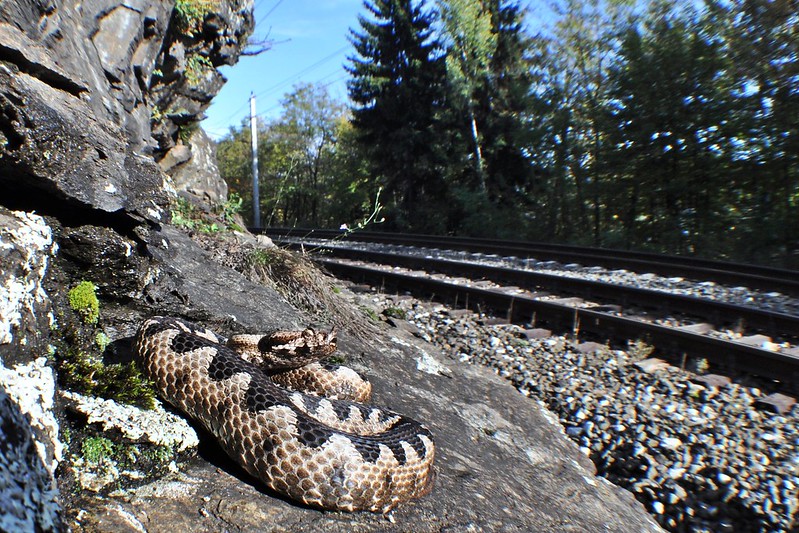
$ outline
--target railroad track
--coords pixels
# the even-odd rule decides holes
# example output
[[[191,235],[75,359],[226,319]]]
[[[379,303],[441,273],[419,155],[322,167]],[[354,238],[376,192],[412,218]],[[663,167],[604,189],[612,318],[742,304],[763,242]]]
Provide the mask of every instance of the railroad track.
[[[556,244],[513,241],[502,241],[494,239],[474,239],[361,231],[346,237],[342,231],[298,228],[269,228],[261,232],[275,239],[301,238],[355,240],[366,242],[467,251],[516,257],[600,266],[611,269],[624,269],[642,273],[654,273],[659,275],[709,281],[732,286],[743,286],[753,289],[776,291],[799,298],[799,271],[754,265],[740,264],[681,256],[669,256],[651,253]]]
[[[389,253],[346,248],[339,242],[334,246],[314,244],[311,248],[320,262],[334,275],[392,290],[412,292],[418,296],[433,297],[475,310],[491,311],[516,323],[544,326],[559,331],[600,340],[644,339],[657,348],[659,353],[684,365],[686,359],[706,359],[723,372],[753,374],[778,381],[780,389],[799,393],[799,349],[795,348],[799,334],[799,316],[678,294],[517,269],[406,254]],[[738,332],[737,339],[718,332],[724,329]],[[285,243],[297,249],[304,245],[292,238]],[[663,316],[678,316],[678,320],[662,320]],[[357,264],[352,261],[368,262],[372,264]],[[480,281],[468,283],[463,278]]]
[[[311,253],[332,274],[383,289],[384,294],[359,299],[395,318],[404,311],[419,336],[434,343],[455,360],[486,366],[515,385],[522,393],[543,402],[560,420],[567,435],[596,463],[599,474],[630,490],[667,529],[794,531],[796,524],[796,396],[799,392],[799,310],[796,299],[722,286],[723,279],[736,279],[735,285],[789,293],[790,277],[773,275],[773,285],[763,271],[751,273],[755,282],[744,281],[747,269],[731,266],[722,276],[706,275],[724,270],[717,267],[698,271],[683,264],[685,278],[698,280],[692,283],[591,268],[591,259],[568,257],[586,268],[434,250],[410,250],[400,246],[349,244],[345,238],[332,243],[272,235],[276,241]],[[642,350],[606,351],[585,340],[638,340],[654,345],[657,357],[670,360],[675,366],[687,366],[688,358],[711,361],[711,370],[728,376],[697,375],[668,368]],[[405,292],[478,311],[488,311],[517,323],[524,329],[504,326],[504,321],[407,299]],[[546,339],[539,326],[570,335],[572,339]],[[408,242],[387,235],[382,240],[408,246]],[[487,247],[481,252],[508,255],[500,249]],[[635,270],[622,260],[611,267]],[[655,268],[640,268],[639,272],[664,272]],[[774,381],[751,379],[752,373]],[[720,286],[701,283],[713,278]],[[725,387],[728,377],[741,377]],[[542,260],[533,254],[515,254]]]

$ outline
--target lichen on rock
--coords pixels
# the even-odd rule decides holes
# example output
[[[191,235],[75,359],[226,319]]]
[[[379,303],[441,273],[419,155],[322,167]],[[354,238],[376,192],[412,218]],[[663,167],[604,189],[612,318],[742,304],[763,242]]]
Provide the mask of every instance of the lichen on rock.
[[[9,368],[0,365],[0,388],[4,389],[19,407],[20,411],[30,417],[30,422],[36,438],[34,442],[36,449],[48,471],[53,475],[58,464],[63,459],[63,446],[58,437],[59,425],[54,413],[55,377],[52,369],[47,366],[46,358],[40,358],[27,364],[19,364]]]
[[[42,286],[50,258],[57,250],[51,229],[40,215],[19,211],[10,211],[0,207],[0,261],[4,267],[0,273],[0,362],[13,360],[20,361],[26,358],[20,356],[18,347],[28,347],[23,352],[32,352],[41,347],[52,322],[47,295]]]
[[[73,413],[77,420],[73,422],[76,436],[72,437],[70,466],[75,482],[79,488],[95,492],[105,492],[120,487],[140,484],[153,476],[174,470],[176,462],[193,456],[200,441],[195,431],[185,420],[165,410],[158,403],[153,410],[145,410],[132,406],[68,391],[60,391],[60,396],[69,412]]]
[[[185,420],[165,410],[158,401],[152,410],[144,410],[134,406],[121,404],[112,400],[93,397],[69,391],[61,391],[60,395],[68,401],[68,408],[85,416],[87,424],[97,424],[104,433],[116,433],[124,440],[131,443],[147,443],[154,446],[164,446],[173,448],[178,452],[190,451],[198,445],[198,435]]]

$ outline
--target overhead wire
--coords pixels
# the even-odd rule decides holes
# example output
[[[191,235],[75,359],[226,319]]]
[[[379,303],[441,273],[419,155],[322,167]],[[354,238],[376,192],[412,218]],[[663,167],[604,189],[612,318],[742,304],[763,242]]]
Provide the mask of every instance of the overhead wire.
[[[283,87],[289,83],[312,71],[326,63],[351,47],[346,45],[335,51],[302,70],[288,77],[274,85],[255,94],[256,97],[265,95]]]
[[[277,1],[274,6],[263,15],[260,19],[256,21],[256,27],[266,19],[282,4],[284,0],[277,0]]]
[[[339,49],[305,68],[273,85],[255,94],[257,98],[265,95],[274,93],[300,78],[304,75],[322,66],[349,48],[349,44]],[[248,102],[241,105],[226,118],[215,122],[210,128],[219,127],[224,123],[228,124],[245,110],[249,106]],[[322,80],[336,73],[335,72],[322,78]]]
[[[229,115],[227,118],[219,121],[215,124],[228,123],[237,115],[243,111],[250,104],[246,103],[243,104]],[[266,19],[282,4],[284,0],[277,0],[277,2],[256,22],[255,27],[259,25]],[[265,0],[258,0],[253,9],[253,14],[258,8]]]
[[[273,111],[283,106],[283,102],[280,102],[271,106],[265,110],[258,113],[255,115],[260,119],[264,119],[269,117],[266,116]],[[344,74],[333,80],[327,83],[320,86],[322,88],[326,88],[347,78],[349,74]],[[322,79],[328,78],[333,75],[337,73],[335,70],[334,72],[326,76]]]
[[[349,43],[303,69],[275,84],[257,93],[254,93],[257,98],[274,92],[281,89],[300,78],[304,75],[315,70],[338,56],[350,48]],[[249,103],[245,102],[225,118],[216,121],[205,129],[214,130],[222,129],[223,124],[228,125],[248,107]],[[258,23],[260,23],[270,15],[282,4],[284,0],[278,0],[261,19]],[[266,0],[259,0],[256,4],[256,8]],[[268,111],[273,110],[283,104],[271,107]],[[335,74],[335,72],[327,76],[323,77],[320,81],[325,79],[330,76]]]

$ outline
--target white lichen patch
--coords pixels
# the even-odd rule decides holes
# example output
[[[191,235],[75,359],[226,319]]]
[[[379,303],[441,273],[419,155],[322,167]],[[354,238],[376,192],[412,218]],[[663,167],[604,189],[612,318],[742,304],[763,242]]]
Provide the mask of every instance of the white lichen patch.
[[[421,351],[421,357],[416,358],[417,370],[430,374],[435,375],[450,376],[451,374],[450,370],[438,361],[432,356],[426,352]]]
[[[72,465],[76,476],[76,480],[82,489],[97,492],[114,483],[120,478],[120,474],[117,463],[111,459],[105,458],[97,463],[91,463],[82,458],[77,458]]]
[[[46,366],[46,359],[42,357],[28,364],[17,365],[10,369],[0,365],[0,384],[19,407],[22,413],[29,415],[31,424],[37,435],[47,438],[49,442],[35,441],[36,449],[52,476],[63,456],[63,445],[58,438],[59,426],[54,413],[55,377],[52,369]],[[52,450],[52,457],[48,458],[47,449]]]
[[[114,431],[121,435],[123,439],[132,443],[148,443],[172,448],[179,452],[197,447],[199,440],[195,431],[185,420],[167,411],[157,402],[154,410],[144,410],[133,406],[120,404],[112,400],[92,397],[69,391],[59,391],[59,394],[69,402],[72,408],[84,414],[88,424],[99,424],[104,432]]]
[[[13,260],[19,265],[11,265],[5,275],[4,279],[0,279],[0,344],[9,344],[14,341],[14,329],[19,327],[22,321],[23,313],[28,312],[35,317],[37,305],[46,301],[47,297],[41,283],[46,272],[49,256],[55,253],[57,247],[53,240],[51,229],[40,216],[30,213],[14,211],[12,220],[6,215],[0,226],[0,250],[13,251],[16,255]]]

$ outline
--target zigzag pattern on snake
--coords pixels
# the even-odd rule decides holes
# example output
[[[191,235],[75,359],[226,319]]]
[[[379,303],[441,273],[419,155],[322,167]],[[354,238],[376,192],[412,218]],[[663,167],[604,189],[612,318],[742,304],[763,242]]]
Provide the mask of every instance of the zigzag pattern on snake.
[[[345,400],[325,398],[283,388],[254,364],[232,350],[213,332],[177,318],[153,317],[143,322],[136,335],[136,348],[145,373],[154,383],[164,399],[196,420],[215,436],[228,455],[270,488],[298,502],[325,509],[388,512],[400,503],[425,494],[432,487],[434,446],[429,430],[414,420],[392,412]],[[256,336],[264,354],[280,351],[281,336]],[[305,344],[301,341],[293,346],[312,346],[312,338]],[[300,375],[303,369],[286,371]]]

